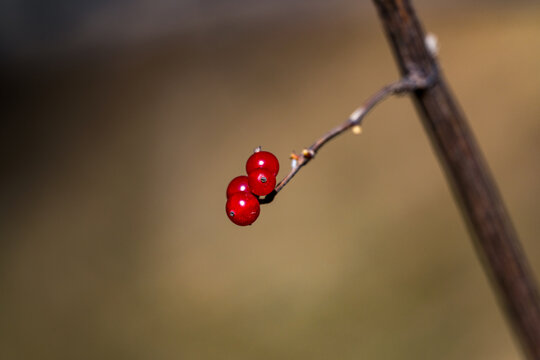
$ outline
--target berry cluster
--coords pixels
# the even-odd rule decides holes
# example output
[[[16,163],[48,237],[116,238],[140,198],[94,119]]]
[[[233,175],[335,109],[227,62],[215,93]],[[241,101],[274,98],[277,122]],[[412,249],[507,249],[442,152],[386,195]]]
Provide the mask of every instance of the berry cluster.
[[[250,225],[258,218],[260,211],[258,196],[265,196],[272,192],[276,185],[276,179],[279,169],[279,163],[276,157],[272,153],[265,151],[256,150],[254,154],[250,156],[246,163],[246,168],[247,176],[239,176],[233,179],[229,184],[226,191],[227,196],[226,211],[230,220],[237,225],[243,226]]]

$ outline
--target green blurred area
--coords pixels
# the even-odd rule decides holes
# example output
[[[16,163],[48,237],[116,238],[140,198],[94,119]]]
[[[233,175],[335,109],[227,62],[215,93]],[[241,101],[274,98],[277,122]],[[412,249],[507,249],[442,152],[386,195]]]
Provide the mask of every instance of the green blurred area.
[[[0,256],[0,359],[516,359],[520,356],[417,115],[408,97],[387,100],[366,118],[362,135],[346,134],[327,145],[269,205],[263,206],[257,223],[244,229],[230,224],[224,212],[227,181],[243,173],[246,159],[257,145],[275,153],[282,164],[281,177],[288,171],[290,150],[298,151],[348,116],[366,97],[399,75],[373,9],[368,14],[336,14],[309,22],[262,27],[214,28],[102,59],[97,58],[60,68],[25,73],[10,83],[12,106],[5,111],[13,133],[3,145],[13,152],[3,181]],[[439,37],[442,67],[467,116],[495,176],[536,274],[540,271],[539,219],[540,207],[540,102],[540,45],[539,6],[504,7],[420,13],[427,29]]]

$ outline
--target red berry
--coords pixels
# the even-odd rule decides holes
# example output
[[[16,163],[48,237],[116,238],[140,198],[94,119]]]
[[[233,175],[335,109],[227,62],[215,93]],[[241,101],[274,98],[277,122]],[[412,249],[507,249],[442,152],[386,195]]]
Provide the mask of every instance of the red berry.
[[[250,193],[236,193],[231,196],[227,201],[226,206],[226,211],[228,216],[231,221],[237,225],[242,226],[250,225],[256,220],[259,215],[260,211],[260,207],[258,199],[254,195]]]
[[[228,186],[226,194],[228,199],[229,198],[236,193],[249,193],[251,192],[248,184],[248,177],[246,176],[239,176],[232,179]]]
[[[252,193],[259,196],[264,196],[270,193],[275,187],[276,183],[276,179],[274,175],[270,171],[266,169],[258,169],[251,172],[248,176],[248,183]]]
[[[259,151],[251,155],[247,161],[246,166],[246,171],[248,175],[252,172],[258,169],[266,169],[270,171],[274,176],[277,176],[279,169],[279,162],[277,158],[271,153],[266,151]]]

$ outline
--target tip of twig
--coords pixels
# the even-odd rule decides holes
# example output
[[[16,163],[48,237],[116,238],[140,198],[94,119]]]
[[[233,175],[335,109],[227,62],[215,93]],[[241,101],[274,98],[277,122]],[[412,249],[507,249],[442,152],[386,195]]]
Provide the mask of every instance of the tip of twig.
[[[252,151],[255,153],[257,153],[261,151],[263,149],[261,148],[263,147],[259,146],[257,147]]]

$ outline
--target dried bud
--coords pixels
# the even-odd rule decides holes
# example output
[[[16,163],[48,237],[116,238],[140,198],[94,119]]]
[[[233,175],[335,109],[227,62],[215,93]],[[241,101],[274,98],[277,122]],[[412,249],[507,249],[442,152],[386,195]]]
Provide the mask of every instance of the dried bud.
[[[357,125],[356,125],[352,127],[352,132],[356,135],[358,135],[362,133],[362,129],[361,126]]]

